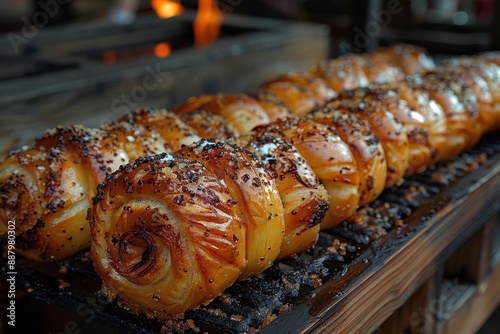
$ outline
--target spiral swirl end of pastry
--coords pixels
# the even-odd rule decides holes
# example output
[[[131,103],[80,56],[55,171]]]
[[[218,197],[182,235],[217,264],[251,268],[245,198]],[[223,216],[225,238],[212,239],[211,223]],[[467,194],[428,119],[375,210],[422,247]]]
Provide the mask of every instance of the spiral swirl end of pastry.
[[[241,219],[236,202],[227,191],[227,187],[216,175],[199,163],[166,154],[139,159],[133,164],[126,165],[111,175],[99,188],[89,220],[92,234],[91,255],[96,272],[103,278],[103,294],[112,299],[116,297],[131,310],[159,318],[186,311],[214,298],[241,276],[242,269],[246,267],[246,238],[247,228]]]
[[[90,231],[85,219],[86,207],[90,207],[90,199],[88,194],[86,169],[80,165],[80,161],[70,152],[57,147],[46,152],[35,149],[30,149],[14,153],[2,162],[0,169],[0,233],[5,244],[8,231],[7,221],[15,221],[16,251],[31,259],[39,261],[57,261],[65,258],[89,246]]]

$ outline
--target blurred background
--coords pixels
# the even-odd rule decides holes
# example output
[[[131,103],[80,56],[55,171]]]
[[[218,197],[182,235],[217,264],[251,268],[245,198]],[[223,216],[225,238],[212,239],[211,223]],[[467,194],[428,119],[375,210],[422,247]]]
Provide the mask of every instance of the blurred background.
[[[92,118],[88,124],[97,125],[98,121],[88,114],[89,109],[94,110],[100,119],[111,118],[110,109],[130,110],[138,107],[172,107],[192,95],[203,93],[248,91],[272,76],[293,70],[299,71],[323,60],[352,52],[368,52],[378,46],[402,42],[422,45],[439,59],[441,55],[468,54],[500,48],[500,7],[492,0],[366,0],[350,1],[328,0],[40,0],[2,0],[0,6],[0,114],[33,115],[37,118],[46,115],[58,124],[67,124],[64,118],[56,117],[57,113],[75,113],[74,121]],[[127,98],[134,86],[144,86],[145,76],[154,71],[156,80],[147,86],[155,89],[136,88],[134,98]],[[87,118],[78,117],[83,109]],[[97,96],[92,87],[100,87]],[[70,105],[80,111],[69,110]]]
[[[350,51],[367,51],[376,45],[399,41],[417,43],[436,51],[448,53],[466,53],[495,48],[500,44],[500,20],[496,19],[499,11],[494,0],[373,0],[348,1],[332,0],[212,0],[207,1],[187,0],[116,0],[112,1],[98,0],[4,0],[0,2],[0,31],[4,33],[21,29],[29,20],[32,24],[43,23],[44,27],[68,24],[72,25],[93,22],[131,23],[137,16],[152,14],[156,14],[163,18],[168,18],[181,14],[183,9],[202,10],[211,18],[217,11],[224,16],[228,14],[240,14],[292,21],[303,21],[326,24],[331,28],[331,43],[330,55],[335,56],[345,51],[338,48],[338,41],[348,41],[353,44],[357,33],[359,41],[363,33],[370,36],[370,42],[363,43]],[[374,24],[369,21],[379,22],[380,29]],[[354,26],[360,29],[353,30]]]
[[[89,126],[99,126],[138,108],[172,108],[195,94],[250,92],[270,78],[291,71],[302,71],[328,59],[348,53],[371,52],[375,47],[403,42],[420,45],[427,49],[435,59],[456,55],[472,54],[489,50],[500,50],[500,0],[370,0],[343,1],[335,0],[65,0],[0,0],[0,156],[29,143],[47,129],[57,125],[82,124]]]

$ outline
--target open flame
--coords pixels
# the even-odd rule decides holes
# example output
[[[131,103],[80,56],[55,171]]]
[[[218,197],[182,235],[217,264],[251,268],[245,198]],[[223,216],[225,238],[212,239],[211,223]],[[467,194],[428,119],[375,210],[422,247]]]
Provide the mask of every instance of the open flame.
[[[151,5],[154,10],[159,17],[164,19],[169,18],[180,15],[183,12],[184,8],[180,2],[172,0],[151,0]]]
[[[196,18],[194,22],[194,28],[195,46],[202,47],[211,44],[216,40],[219,35],[222,21],[222,14],[217,4],[217,0],[199,0],[198,6],[198,10]]]
[[[223,17],[216,0],[198,0],[198,11],[193,25],[194,31],[194,42],[196,46],[201,47],[212,44],[219,37]],[[181,14],[184,9],[183,5],[178,1],[172,0],[151,0],[151,6],[160,18],[170,18]],[[165,57],[171,52],[169,47],[167,53],[165,46],[157,46],[155,49],[155,53],[158,57],[158,52]],[[161,47],[160,52],[156,49]]]

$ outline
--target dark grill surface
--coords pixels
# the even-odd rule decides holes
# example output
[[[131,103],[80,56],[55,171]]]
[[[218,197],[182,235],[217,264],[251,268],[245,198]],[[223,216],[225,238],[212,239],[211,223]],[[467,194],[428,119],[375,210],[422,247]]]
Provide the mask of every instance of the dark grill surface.
[[[297,328],[310,328],[320,321],[326,309],[342,296],[342,290],[366,270],[376,270],[384,260],[378,253],[389,254],[408,241],[447,203],[462,197],[479,184],[486,173],[488,163],[500,157],[500,134],[484,137],[477,147],[450,162],[437,165],[418,175],[407,178],[402,185],[386,190],[381,197],[367,207],[360,209],[355,217],[331,230],[321,232],[317,245],[314,249],[295,258],[285,259],[259,275],[233,285],[210,304],[188,312],[183,319],[161,322],[138,315],[133,315],[113,302],[108,302],[99,294],[100,280],[93,270],[87,253],[82,253],[67,261],[57,264],[46,264],[34,263],[18,257],[17,262],[17,288],[21,291],[18,295],[27,296],[51,304],[59,304],[64,308],[81,315],[90,310],[92,319],[121,332],[139,333],[162,332],[201,332],[234,333],[259,331],[263,333],[294,332]],[[0,274],[5,281],[7,270],[2,263]],[[328,289],[315,290],[328,281]]]

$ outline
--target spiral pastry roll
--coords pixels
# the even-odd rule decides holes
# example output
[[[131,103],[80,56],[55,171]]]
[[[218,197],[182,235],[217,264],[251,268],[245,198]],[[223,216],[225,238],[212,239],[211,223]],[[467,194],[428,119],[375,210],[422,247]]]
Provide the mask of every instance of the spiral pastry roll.
[[[140,109],[124,116],[119,119],[117,123],[128,123],[134,129],[134,133],[127,140],[127,142],[134,141],[138,130],[143,129],[149,134],[149,140],[153,141],[157,148],[153,154],[144,154],[140,156],[152,155],[164,152],[172,153],[185,146],[201,140],[197,132],[180,119],[177,115],[164,109]],[[160,142],[163,147],[157,147]]]
[[[119,169],[101,185],[95,198],[90,223],[92,235],[91,257],[96,271],[103,279],[103,293],[110,299],[117,298],[130,310],[163,319],[168,315],[186,311],[212,299],[239,277],[246,265],[246,241],[247,225],[240,219],[241,215],[235,199],[231,196],[225,183],[217,174],[206,168],[200,163],[165,154],[153,157],[140,159]]]
[[[334,110],[338,110],[344,113],[354,113],[359,117],[365,119],[370,125],[374,134],[378,137],[383,148],[387,166],[387,173],[385,183],[385,187],[387,188],[399,183],[402,179],[409,165],[409,144],[408,137],[403,126],[386,107],[381,104],[379,100],[352,98],[356,91],[351,91],[329,103],[328,107]]]
[[[256,92],[249,95],[257,101],[266,112],[269,118],[270,123],[276,120],[292,116],[292,114],[290,110],[284,102],[277,96],[267,91],[263,90],[259,90]]]
[[[242,137],[231,139],[230,142],[251,151],[259,156],[265,169],[274,180],[277,186],[284,209],[285,233],[278,258],[278,260],[307,250],[316,243],[321,222],[323,222],[326,212],[329,207],[329,196],[325,188],[306,161],[296,148],[280,137],[270,133],[261,133],[253,132]]]
[[[400,44],[392,46],[376,48],[373,53],[373,58],[379,58],[389,63],[394,65],[402,70],[404,74],[409,75],[416,74],[435,69],[435,64],[433,59],[429,55],[426,50],[418,46],[406,44]]]
[[[395,82],[403,79],[404,75],[401,69],[393,64],[392,62],[381,59],[370,54],[351,54],[346,57],[350,57],[351,61],[355,67],[359,68],[364,74],[369,83],[373,84],[391,82]]]
[[[248,151],[226,143],[204,140],[200,142],[183,148],[177,154],[185,158],[201,162],[220,179],[226,183],[229,193],[234,200],[235,206],[240,210],[240,214],[246,227],[247,264],[242,273],[240,278],[246,278],[261,272],[271,266],[273,262],[279,255],[285,231],[284,214],[283,207],[278,190],[275,183],[265,170],[256,156]]]
[[[379,196],[385,188],[387,176],[387,162],[385,158],[385,154],[379,138],[374,133],[371,126],[366,120],[361,118],[355,113],[347,112],[343,112],[328,105],[320,109],[314,111],[306,116],[307,119],[313,122],[325,125],[334,130],[339,137],[346,143],[355,160],[359,177],[359,183],[353,183],[349,182],[351,188],[350,192],[354,194],[357,186],[359,190],[359,206],[363,206],[369,203]]]
[[[122,143],[122,148],[128,157],[123,162],[127,162],[130,160],[134,160],[140,157],[154,155],[160,152],[167,152],[169,148],[169,144],[157,133],[149,130],[143,126],[139,125],[135,126],[127,122],[114,122],[103,125],[101,129],[103,130],[118,143]]]
[[[429,125],[426,121],[425,115],[418,109],[414,110],[396,93],[389,89],[380,87],[375,85],[367,88],[359,88],[355,90],[342,93],[336,100],[345,101],[352,101],[347,104],[345,102],[339,103],[345,107],[351,105],[351,110],[354,110],[352,103],[357,103],[359,109],[363,110],[376,134],[381,138],[388,163],[388,184],[385,186],[390,186],[398,182],[398,177],[409,175],[422,170],[431,163],[432,151],[432,147],[429,140],[428,129]],[[400,126],[394,123],[383,124],[374,110],[384,110],[393,115],[395,120],[401,123],[402,127],[402,132],[398,127]],[[398,148],[393,145],[395,139],[400,145]],[[405,136],[408,142],[408,146],[402,145],[406,143]],[[392,138],[388,138],[388,134],[392,134]],[[391,118],[383,117],[384,121]],[[389,143],[387,139],[393,139]]]
[[[325,103],[336,95],[334,91],[329,87],[321,79],[305,75],[301,75],[297,73],[291,73],[272,79],[263,84],[259,89],[273,94],[281,99],[294,115],[301,116],[311,111],[315,108]]]
[[[182,117],[185,122],[192,127],[204,138],[211,138],[222,139],[247,133],[256,126],[269,123],[270,120],[266,112],[256,100],[246,95],[226,95],[219,94],[215,95],[204,95],[190,98],[184,103],[176,108],[174,112]]]
[[[90,243],[90,235],[88,225],[85,221],[86,212],[91,206],[96,186],[104,180],[106,175],[131,160],[143,156],[176,150],[199,139],[194,130],[182,122],[176,115],[164,110],[142,110],[130,114],[115,122],[104,125],[99,129],[89,129],[79,126],[51,130],[35,141],[31,149],[12,153],[0,166],[0,214],[4,222],[16,219],[17,250],[31,259],[42,261],[58,261],[88,247]],[[7,226],[3,223],[0,226],[0,234],[7,233]]]
[[[410,142],[410,166],[407,170],[406,174],[417,173],[422,171],[428,166],[440,160],[441,152],[446,151],[448,137],[448,133],[446,117],[442,108],[431,96],[427,91],[422,88],[410,84],[405,80],[399,82],[377,85],[374,90],[385,90],[394,93],[411,108],[411,115],[410,125],[411,129],[407,130]],[[407,127],[408,122],[404,116],[402,123]],[[428,147],[431,152],[426,152]],[[424,127],[423,131],[420,126]],[[430,153],[430,158],[427,154]],[[415,143],[417,147],[414,147]]]
[[[485,132],[491,132],[500,128],[500,65],[482,58],[472,57],[460,57],[456,58],[450,59],[446,62],[446,67],[454,70],[456,69],[471,74],[473,73],[485,81],[487,88],[487,93],[481,88],[480,96],[477,97],[480,101],[480,117],[481,117]],[[491,110],[489,101],[491,94]],[[476,84],[483,86],[482,82]]]
[[[410,78],[416,85],[425,88],[433,98],[442,108],[446,117],[448,133],[448,139],[446,147],[444,147],[440,157],[441,160],[446,160],[458,154],[467,148],[469,148],[476,144],[483,132],[483,127],[480,122],[477,106],[477,99],[473,93],[472,89],[464,82],[453,81],[449,76],[437,73],[429,73],[420,78],[418,77]]]
[[[371,84],[366,75],[365,72],[358,62],[357,64],[351,55],[347,55],[322,63],[311,68],[308,72],[308,74],[323,80],[328,86],[334,90],[337,94],[343,91],[354,89],[360,87],[365,87]]]
[[[330,206],[321,225],[322,229],[333,227],[349,216],[353,214],[358,207],[360,195],[359,190],[359,175],[356,161],[348,146],[333,129],[306,119],[293,119],[280,120],[269,125],[256,128],[253,132],[259,136],[270,133],[279,136],[297,148],[298,152],[302,155],[328,192]]]
[[[456,78],[457,82],[462,82],[466,85],[468,90],[475,97],[471,98],[465,95],[470,100],[468,108],[473,110],[477,110],[478,115],[474,115],[474,117],[479,116],[479,124],[482,125],[481,135],[489,130],[490,125],[486,123],[491,121],[495,124],[493,109],[494,110],[492,94],[491,94],[487,83],[481,75],[475,71],[471,71],[467,70],[462,67],[443,67],[436,70],[436,72],[445,76]],[[472,102],[475,104],[471,106]],[[471,143],[473,146],[475,143]]]
[[[39,261],[55,261],[63,259],[78,251],[89,247],[90,232],[85,219],[87,210],[90,206],[95,187],[103,180],[107,172],[111,172],[127,159],[126,153],[114,142],[113,138],[98,130],[89,130],[78,126],[68,128],[57,128],[48,132],[36,142],[33,148],[11,154],[0,166],[0,213],[1,221],[16,220],[16,251],[29,258]],[[7,229],[5,224],[0,224],[0,233],[6,233]]]
[[[221,163],[217,174],[228,186],[246,225],[259,227],[251,238],[264,240],[267,233],[260,223],[249,218],[251,211],[258,217],[264,210],[282,216],[294,211],[292,205],[313,207],[316,200],[292,202],[295,195],[282,196],[287,186],[292,194],[298,194],[299,186],[287,171],[296,168],[301,160],[295,153],[300,155],[327,190],[330,207],[321,228],[332,226],[359,206],[365,205],[376,198],[386,186],[399,182],[402,176],[421,171],[430,164],[447,159],[475,145],[483,133],[500,129],[500,70],[498,54],[490,53],[474,57],[462,57],[451,61],[446,67],[434,69],[422,49],[402,46],[379,50],[372,55],[350,55],[326,62],[303,74],[289,74],[269,81],[251,95],[205,95],[191,99],[177,109],[178,115],[167,111],[139,110],[99,129],[86,129],[82,127],[59,128],[42,137],[30,149],[11,154],[0,165],[0,233],[6,232],[8,220],[16,219],[19,251],[36,260],[54,261],[68,256],[87,246],[89,234],[81,219],[89,207],[97,184],[120,165],[141,156],[181,150],[204,137],[222,140],[246,133],[258,126],[254,134],[262,139],[266,130],[272,131],[271,135],[288,142],[289,148],[278,146],[267,153],[287,157],[275,163],[254,161],[248,150],[262,156],[255,143],[248,142],[244,150],[223,146],[229,151],[221,155],[240,170],[249,169],[248,175],[253,179],[267,171],[264,183],[280,187],[282,193],[262,186],[261,194],[285,204],[285,212],[280,213],[262,205],[262,209],[246,203],[236,181],[229,178]],[[269,243],[270,253],[259,247],[242,277],[261,271],[282,253],[295,251],[292,245],[286,249],[277,241]],[[315,221],[307,210],[300,210],[300,214],[286,218],[295,222],[288,227],[273,222],[271,230],[280,232],[288,238],[307,221]],[[183,152],[202,156],[210,161],[219,162],[200,146]],[[423,70],[428,72],[391,84],[378,83]],[[310,108],[317,108],[297,121],[277,121],[282,117],[302,114]],[[376,86],[347,93],[343,91],[369,85],[376,82]],[[335,95],[339,96],[326,107],[317,107]],[[309,175],[305,167],[300,167],[295,174]],[[311,198],[325,200],[324,196],[315,192]],[[314,177],[307,175],[307,186],[312,185]],[[234,163],[234,158],[246,163],[245,167]],[[281,183],[274,176],[279,175],[288,181]],[[332,152],[327,160],[326,147]],[[321,216],[323,206],[317,205]],[[299,240],[312,240],[312,236]],[[300,241],[302,246],[310,242]]]

